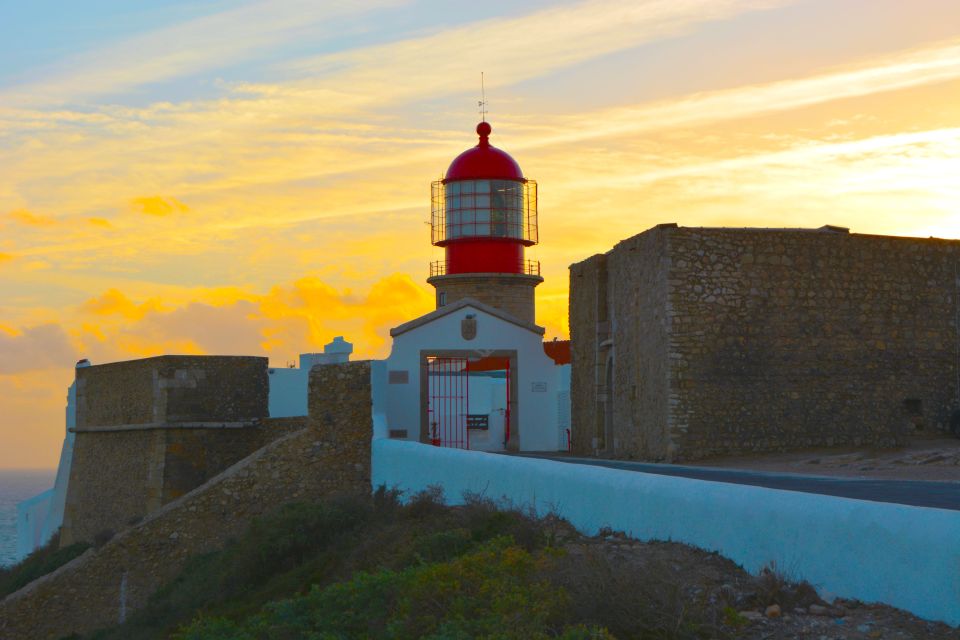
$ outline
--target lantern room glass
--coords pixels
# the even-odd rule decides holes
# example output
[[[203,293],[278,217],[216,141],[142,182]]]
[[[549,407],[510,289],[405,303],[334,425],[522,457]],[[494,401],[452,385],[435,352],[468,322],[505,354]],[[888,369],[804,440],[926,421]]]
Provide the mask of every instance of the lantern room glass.
[[[524,203],[524,183],[507,180],[464,180],[447,183],[444,190],[444,207],[446,212],[445,227],[445,235],[447,239],[470,237],[490,237],[524,239],[525,210]]]

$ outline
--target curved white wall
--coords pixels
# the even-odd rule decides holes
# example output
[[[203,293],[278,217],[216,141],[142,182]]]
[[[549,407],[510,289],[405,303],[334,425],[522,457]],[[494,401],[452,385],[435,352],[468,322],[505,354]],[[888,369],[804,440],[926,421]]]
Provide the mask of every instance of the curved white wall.
[[[754,573],[772,560],[798,579],[806,579],[826,596],[838,596],[893,605],[925,618],[960,624],[960,512],[932,509],[633,472],[599,467],[433,447],[410,442],[377,439],[373,441],[372,486],[383,485],[413,493],[435,484],[443,487],[449,502],[458,503],[464,491],[478,492],[495,499],[504,497],[519,505],[533,505],[540,514],[555,511],[583,532],[592,535],[605,525],[643,540],[654,539],[680,541],[725,555]]]

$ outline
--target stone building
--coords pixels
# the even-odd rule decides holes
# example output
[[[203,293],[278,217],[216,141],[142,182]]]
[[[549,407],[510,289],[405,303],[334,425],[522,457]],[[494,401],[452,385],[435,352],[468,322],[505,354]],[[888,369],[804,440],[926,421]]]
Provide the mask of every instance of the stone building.
[[[75,541],[92,541],[98,534],[119,530],[195,488],[278,437],[304,425],[305,419],[269,420],[267,358],[245,356],[163,356],[76,369],[76,416],[75,437],[60,542],[63,547]]]
[[[827,226],[817,229],[690,228],[665,223],[617,244],[612,250],[570,266],[573,451],[582,454],[675,461],[719,455],[837,445],[897,446],[911,433],[933,433],[946,429],[960,402],[960,322],[960,241],[852,234],[846,228]]]

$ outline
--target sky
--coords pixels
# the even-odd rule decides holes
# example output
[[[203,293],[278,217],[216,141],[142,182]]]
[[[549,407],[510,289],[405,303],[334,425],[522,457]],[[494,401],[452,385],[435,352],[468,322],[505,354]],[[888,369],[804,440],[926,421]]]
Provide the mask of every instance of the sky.
[[[279,367],[341,335],[355,344],[356,358],[387,356],[390,328],[433,309],[427,265],[443,253],[429,244],[429,188],[459,152],[476,144],[480,74],[484,75],[492,144],[509,152],[539,185],[539,244],[527,253],[540,262],[545,282],[537,289],[538,321],[551,337],[567,337],[568,266],[659,223],[674,222],[682,226],[849,227],[853,232],[960,238],[960,4],[955,0],[626,0],[452,2],[448,0],[88,0],[0,0],[0,468],[53,467],[63,438],[65,396],[77,358],[101,363],[169,353],[266,355]]]

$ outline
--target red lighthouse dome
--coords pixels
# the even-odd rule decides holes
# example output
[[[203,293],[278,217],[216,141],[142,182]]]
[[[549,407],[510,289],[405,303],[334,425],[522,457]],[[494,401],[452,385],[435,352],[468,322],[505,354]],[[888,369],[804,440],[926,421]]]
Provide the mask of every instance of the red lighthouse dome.
[[[438,288],[437,307],[453,301],[451,295],[485,298],[492,304],[497,297],[521,299],[523,312],[513,314],[533,321],[533,288],[542,281],[539,275],[539,263],[525,259],[524,248],[537,244],[537,183],[525,178],[517,162],[507,153],[490,145],[491,125],[482,121],[476,129],[480,139],[478,144],[457,156],[450,165],[444,178],[433,183],[431,227],[433,244],[445,249],[445,260],[432,263],[429,282]]]
[[[492,128],[489,123],[482,122],[477,125],[476,130],[480,138],[478,145],[463,152],[453,160],[446,173],[444,182],[455,180],[487,178],[524,181],[523,173],[516,161],[507,153],[490,145],[489,138]]]

